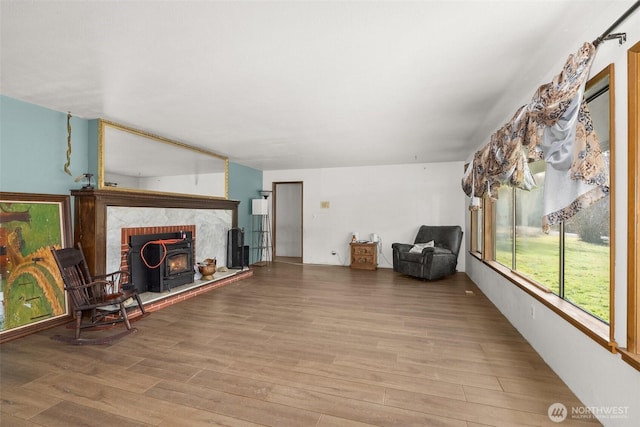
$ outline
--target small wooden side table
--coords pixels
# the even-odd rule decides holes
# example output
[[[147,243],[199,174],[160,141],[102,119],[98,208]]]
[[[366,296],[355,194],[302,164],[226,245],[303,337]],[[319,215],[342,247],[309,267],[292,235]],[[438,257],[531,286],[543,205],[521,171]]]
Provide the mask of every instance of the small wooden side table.
[[[354,269],[373,270],[377,269],[377,242],[355,242],[350,244],[351,263],[350,268]]]

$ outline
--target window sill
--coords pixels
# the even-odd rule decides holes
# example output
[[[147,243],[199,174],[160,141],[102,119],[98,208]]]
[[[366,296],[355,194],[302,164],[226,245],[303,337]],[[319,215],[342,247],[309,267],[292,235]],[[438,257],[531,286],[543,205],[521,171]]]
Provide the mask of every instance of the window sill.
[[[637,370],[640,371],[640,355],[629,352],[624,348],[620,348],[618,349],[621,354],[623,360]]]
[[[609,325],[598,320],[577,307],[542,288],[540,285],[534,284],[514,273],[509,269],[494,261],[482,260],[482,262],[515,285],[533,297],[569,323],[584,333],[600,345],[613,353],[617,352],[617,345],[609,340]],[[473,257],[480,259],[476,256]]]

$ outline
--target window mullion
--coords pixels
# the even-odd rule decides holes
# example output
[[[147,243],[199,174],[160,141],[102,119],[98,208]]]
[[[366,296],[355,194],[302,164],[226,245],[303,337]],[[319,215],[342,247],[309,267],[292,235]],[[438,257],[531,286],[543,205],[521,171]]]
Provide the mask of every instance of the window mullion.
[[[515,271],[516,269],[516,196],[517,192],[514,186],[511,191],[512,191],[511,217],[511,221],[512,225],[511,228],[513,235],[512,240],[512,244],[511,251],[512,249],[511,265],[511,269]]]
[[[559,225],[559,269],[558,286],[559,298],[565,299],[564,273],[565,267],[565,239],[564,220]]]

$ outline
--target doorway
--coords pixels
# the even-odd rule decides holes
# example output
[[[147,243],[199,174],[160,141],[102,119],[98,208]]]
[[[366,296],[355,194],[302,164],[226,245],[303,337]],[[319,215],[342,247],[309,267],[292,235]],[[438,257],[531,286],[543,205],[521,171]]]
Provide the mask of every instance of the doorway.
[[[302,237],[303,221],[303,184],[300,180],[296,182],[273,182],[273,195],[274,233],[273,231],[274,249],[274,261],[281,262],[302,263],[303,255],[303,241]]]

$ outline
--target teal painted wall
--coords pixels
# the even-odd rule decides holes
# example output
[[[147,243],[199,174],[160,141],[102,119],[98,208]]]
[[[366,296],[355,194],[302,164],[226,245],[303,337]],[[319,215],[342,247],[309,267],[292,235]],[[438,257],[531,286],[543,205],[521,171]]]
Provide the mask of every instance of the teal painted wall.
[[[67,141],[67,114],[45,108],[0,95],[0,187],[1,191],[69,195],[71,189],[81,188],[82,184],[74,182],[75,178],[88,170],[88,120],[75,117],[71,119],[72,132],[72,148],[70,169],[72,176],[67,175],[63,168],[66,161]]]
[[[245,245],[251,246],[251,200],[259,197],[258,191],[262,190],[263,175],[262,171],[230,162],[229,167],[229,198],[233,200],[239,200],[238,213],[238,227],[245,229]],[[255,262],[254,250],[250,250],[250,264]]]
[[[69,167],[71,176],[64,172],[64,166],[67,160],[67,114],[0,95],[0,190],[6,192],[38,194],[50,194],[70,196],[70,189],[80,189],[85,182],[74,182],[76,177],[88,171],[88,120],[72,117],[71,121],[71,161]],[[74,199],[70,197],[72,217]]]

